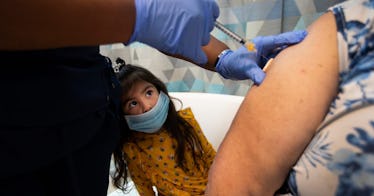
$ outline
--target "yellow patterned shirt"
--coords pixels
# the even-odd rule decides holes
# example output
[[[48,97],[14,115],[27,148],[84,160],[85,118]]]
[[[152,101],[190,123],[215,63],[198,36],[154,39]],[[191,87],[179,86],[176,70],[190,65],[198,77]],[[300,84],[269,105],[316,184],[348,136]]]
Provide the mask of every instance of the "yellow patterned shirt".
[[[129,159],[127,162],[131,177],[140,195],[146,196],[155,195],[152,186],[156,186],[159,195],[175,195],[179,196],[190,195],[203,195],[206,187],[209,168],[201,168],[193,167],[192,164],[188,164],[189,171],[185,172],[179,167],[177,165],[175,155],[176,140],[169,135],[164,129],[158,132],[151,134],[138,132],[134,133],[134,142],[126,143],[122,150],[128,155]],[[204,153],[203,158],[205,163],[210,166],[215,156],[216,152],[204,135],[190,108],[187,108],[177,112],[192,125],[198,136],[202,145]],[[192,158],[190,153],[186,153],[186,158],[187,162],[191,162]]]

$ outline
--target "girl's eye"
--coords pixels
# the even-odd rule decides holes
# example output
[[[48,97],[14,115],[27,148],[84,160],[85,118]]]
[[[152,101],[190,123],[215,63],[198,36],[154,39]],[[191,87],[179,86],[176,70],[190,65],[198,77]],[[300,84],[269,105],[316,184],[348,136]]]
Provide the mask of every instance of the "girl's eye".
[[[135,107],[138,103],[135,101],[131,101],[129,102],[128,103],[128,107],[131,108]]]
[[[150,97],[151,96],[153,95],[154,91],[155,90],[150,90],[152,89],[146,91],[146,96]]]

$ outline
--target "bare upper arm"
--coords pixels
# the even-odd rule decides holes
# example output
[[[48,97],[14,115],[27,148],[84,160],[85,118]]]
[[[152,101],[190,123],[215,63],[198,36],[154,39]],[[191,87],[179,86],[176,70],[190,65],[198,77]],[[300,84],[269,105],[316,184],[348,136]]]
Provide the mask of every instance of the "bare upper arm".
[[[0,8],[0,24],[2,27],[0,30],[0,50],[27,50],[79,46],[88,46],[113,43],[126,42],[130,39],[135,25],[136,10],[134,1],[112,0],[101,1],[83,0],[74,1],[58,0],[51,1],[41,0],[26,1],[8,0],[2,0]]]
[[[211,170],[210,183],[214,186],[214,181],[218,178],[235,179],[230,182],[236,191],[243,194],[254,193],[262,195],[267,193],[272,194],[281,185],[289,170],[296,161],[310,140],[319,124],[323,119],[332,99],[336,95],[338,80],[338,57],[335,21],[332,13],[324,15],[308,28],[308,35],[303,42],[286,49],[278,55],[268,69],[264,82],[258,87],[252,87],[243,102],[224,141],[220,147],[214,164]],[[232,171],[224,171],[229,169]]]

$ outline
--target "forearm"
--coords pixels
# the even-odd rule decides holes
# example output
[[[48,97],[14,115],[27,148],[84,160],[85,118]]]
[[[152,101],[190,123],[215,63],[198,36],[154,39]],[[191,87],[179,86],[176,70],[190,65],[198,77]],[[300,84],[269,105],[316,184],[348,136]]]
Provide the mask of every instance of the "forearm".
[[[68,1],[64,0],[56,0],[52,1],[44,0],[25,1],[17,0],[4,0],[0,9],[0,25],[3,27],[0,31],[0,50],[13,50],[36,49],[53,48],[71,46],[79,46],[94,45],[118,42],[127,42],[131,36],[135,22],[135,6],[133,0],[72,0]]]
[[[199,65],[201,67],[208,70],[212,71],[216,71],[215,68],[216,61],[218,56],[223,50],[228,49],[229,49],[227,45],[221,41],[217,39],[213,36],[211,36],[209,43],[205,46],[202,47],[202,48],[208,59],[207,63],[204,65]],[[195,64],[198,65],[194,62],[179,55],[172,55],[166,54],[177,58],[182,59]]]
[[[202,66],[204,68],[213,71],[215,71],[215,67],[217,58],[220,53],[224,50],[229,48],[226,44],[215,38],[216,37],[211,36],[211,40],[210,41],[207,45],[203,47],[203,51],[204,51],[208,58],[208,61],[206,65]]]

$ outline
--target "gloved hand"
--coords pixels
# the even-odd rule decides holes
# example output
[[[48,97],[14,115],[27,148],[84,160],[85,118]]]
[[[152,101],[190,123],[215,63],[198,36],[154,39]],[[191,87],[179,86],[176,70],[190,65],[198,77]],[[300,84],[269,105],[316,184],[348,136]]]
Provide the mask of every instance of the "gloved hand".
[[[250,52],[246,47],[242,46],[235,51],[229,50],[221,55],[216,65],[216,71],[222,76],[227,79],[237,80],[241,80],[250,79],[257,85],[261,83],[265,79],[265,74],[256,62],[257,58],[256,52]]]
[[[276,35],[266,36],[261,36],[255,37],[252,41],[255,45],[257,53],[257,59],[256,61],[261,68],[264,67],[268,59],[275,57],[279,52],[287,47],[287,46],[292,45],[298,43],[304,39],[307,34],[307,31],[303,30],[297,30]]]
[[[235,51],[230,50],[223,54],[219,59],[216,65],[216,71],[225,78],[235,80],[241,80],[250,79],[257,85],[261,84],[265,77],[265,73],[263,71],[260,67],[264,67],[268,59],[273,57],[286,47],[293,44],[298,43],[304,39],[307,34],[307,31],[294,31],[276,35],[260,37],[257,37],[252,40],[256,48],[255,52],[248,51],[248,49],[243,46]]]
[[[207,63],[207,58],[201,47],[209,43],[210,37],[210,33],[214,27],[214,23],[219,14],[219,8],[215,0],[135,0],[136,12],[136,22],[133,34],[127,44],[137,41],[147,44],[163,52],[170,54],[176,54],[181,55],[201,65]]]

